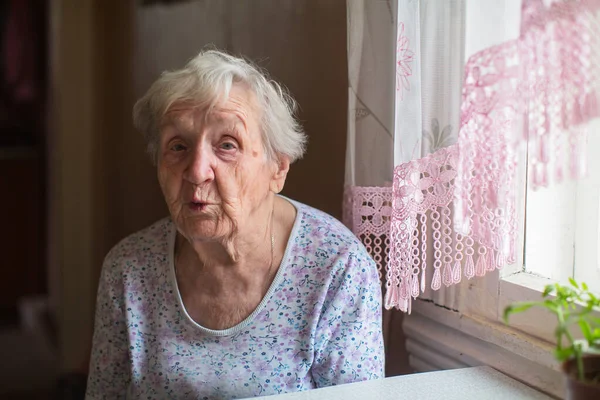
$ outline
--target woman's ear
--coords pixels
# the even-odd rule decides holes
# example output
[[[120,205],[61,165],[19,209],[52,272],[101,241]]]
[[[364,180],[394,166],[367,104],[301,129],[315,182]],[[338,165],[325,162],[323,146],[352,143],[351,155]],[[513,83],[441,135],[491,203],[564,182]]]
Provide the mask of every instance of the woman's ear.
[[[280,193],[284,186],[288,171],[289,171],[290,163],[289,157],[281,155],[279,155],[275,161],[276,168],[271,182],[271,190],[275,193]]]

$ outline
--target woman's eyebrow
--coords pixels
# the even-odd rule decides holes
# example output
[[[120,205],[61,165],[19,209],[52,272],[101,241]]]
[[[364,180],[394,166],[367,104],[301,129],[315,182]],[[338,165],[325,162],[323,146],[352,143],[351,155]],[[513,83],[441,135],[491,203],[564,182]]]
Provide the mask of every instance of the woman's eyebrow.
[[[172,111],[165,114],[162,119],[161,124],[160,123],[161,128],[173,128],[180,129],[181,127],[185,127],[185,125],[190,125],[189,121],[184,121],[180,114],[179,115],[176,111]]]
[[[219,123],[232,124],[236,125],[241,124],[245,126],[245,121],[243,117],[239,115],[240,114],[236,112],[232,112],[229,110],[220,110],[217,112],[213,113],[212,117],[214,118],[215,122]]]

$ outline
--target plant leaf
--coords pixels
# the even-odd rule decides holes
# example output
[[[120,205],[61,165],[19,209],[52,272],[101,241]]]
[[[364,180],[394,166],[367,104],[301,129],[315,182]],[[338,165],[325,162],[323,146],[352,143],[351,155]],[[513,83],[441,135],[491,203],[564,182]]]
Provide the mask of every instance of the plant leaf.
[[[569,281],[572,286],[578,289],[579,289],[579,286],[575,280],[571,277],[569,277]]]
[[[556,359],[561,362],[566,360],[572,357],[575,351],[572,347],[564,347],[566,348],[559,349],[555,349],[554,354]]]
[[[554,291],[554,286],[552,285],[546,285],[542,294],[542,297],[546,297]]]
[[[581,318],[580,318],[578,322],[578,323],[585,338],[590,345],[593,343],[593,336],[591,328],[589,324],[585,319]]]
[[[561,305],[560,303],[563,302],[557,298],[558,299],[552,300],[545,300],[541,305],[550,311],[556,314]]]
[[[589,292],[588,291],[588,295],[589,297],[591,302],[596,305],[600,305],[600,303],[598,299],[593,293]]]
[[[541,304],[538,302],[519,302],[507,306],[504,310],[503,317],[505,323],[508,324],[508,320],[509,316],[513,314],[518,313],[525,311],[534,306]]]

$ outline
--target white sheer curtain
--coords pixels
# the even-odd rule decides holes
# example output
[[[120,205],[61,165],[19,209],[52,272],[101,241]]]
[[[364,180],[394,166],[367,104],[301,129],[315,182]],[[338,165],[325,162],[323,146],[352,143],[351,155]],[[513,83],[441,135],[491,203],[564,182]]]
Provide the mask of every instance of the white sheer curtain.
[[[416,0],[394,1],[348,0],[349,113],[344,220],[362,240],[377,262],[386,284],[385,306],[410,312],[410,302],[429,286],[434,290],[460,282],[463,277],[470,279],[515,261],[517,233],[517,166],[523,161],[525,144],[534,147],[534,184],[547,185],[551,176],[561,181],[564,167],[575,178],[582,174],[579,150],[584,136],[578,127],[581,122],[598,114],[597,92],[598,73],[591,49],[596,38],[598,1],[550,0]]]
[[[389,224],[391,213],[391,196],[394,160],[394,107],[396,94],[395,79],[397,2],[355,0],[347,2],[349,91],[348,132],[346,167],[346,188],[344,196],[344,221],[363,241],[375,259],[381,272],[388,261],[387,252],[389,245]]]

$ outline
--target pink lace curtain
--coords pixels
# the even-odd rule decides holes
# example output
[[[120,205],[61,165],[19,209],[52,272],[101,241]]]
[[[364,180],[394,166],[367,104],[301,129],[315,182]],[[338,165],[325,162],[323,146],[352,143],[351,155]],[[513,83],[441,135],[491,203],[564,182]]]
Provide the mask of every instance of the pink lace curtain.
[[[520,166],[530,157],[529,182],[536,187],[568,179],[584,175],[585,122],[600,114],[597,96],[600,89],[599,0],[524,0],[520,2],[504,0],[450,1],[419,0],[372,2],[367,0],[348,0],[349,118],[344,216],[346,224],[359,236],[379,266],[386,287],[385,306],[410,312],[411,301],[429,287],[434,290],[479,276],[515,261],[519,238]]]

